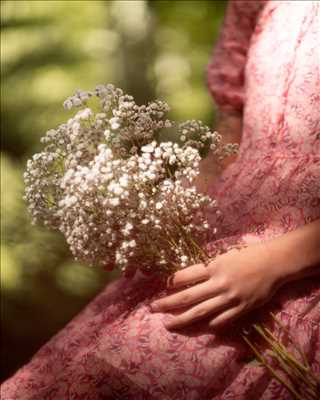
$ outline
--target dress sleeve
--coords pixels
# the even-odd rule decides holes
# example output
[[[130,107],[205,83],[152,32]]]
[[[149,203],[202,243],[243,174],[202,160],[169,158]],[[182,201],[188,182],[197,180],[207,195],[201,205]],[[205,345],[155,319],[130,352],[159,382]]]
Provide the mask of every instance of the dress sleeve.
[[[210,61],[207,67],[207,82],[209,90],[219,109],[224,112],[241,112],[244,104],[244,73],[251,36],[255,28],[257,17],[267,0],[229,0],[223,24]]]

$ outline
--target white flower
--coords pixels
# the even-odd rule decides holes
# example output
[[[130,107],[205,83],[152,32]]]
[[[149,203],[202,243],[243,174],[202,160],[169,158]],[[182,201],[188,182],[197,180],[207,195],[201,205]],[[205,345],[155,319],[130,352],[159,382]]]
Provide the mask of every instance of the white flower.
[[[108,129],[104,131],[104,136],[106,140],[109,140],[110,138],[111,133],[109,129]]]
[[[147,208],[147,202],[143,200],[141,201],[140,202],[140,208],[143,209]]]
[[[180,257],[181,262],[184,263],[188,262],[188,257],[184,255]]]
[[[72,101],[69,99],[68,99],[63,103],[63,107],[68,110],[72,109],[73,105]]]
[[[120,123],[120,119],[117,117],[112,117],[109,121],[110,125],[112,130],[118,130],[116,129],[120,128],[121,124]]]
[[[127,175],[120,177],[119,182],[119,183],[123,188],[127,188],[128,186],[128,175]]]
[[[161,202],[157,202],[156,205],[156,209],[159,210],[163,207],[163,204]]]
[[[150,145],[143,146],[141,147],[141,151],[144,153],[153,153],[154,149],[154,145],[153,147],[152,144],[148,144]]]
[[[133,227],[133,225],[131,223],[127,222],[125,226],[122,230],[122,232],[125,236],[129,236],[131,231],[132,231]]]
[[[123,194],[124,191],[122,187],[118,185],[114,188],[114,192],[116,195],[120,195]]]
[[[90,108],[86,108],[82,110],[77,113],[76,118],[79,119],[83,119],[85,120],[90,118],[93,114],[92,110]]]
[[[64,203],[66,207],[70,207],[76,203],[77,201],[77,197],[73,196],[68,196],[64,199]]]
[[[157,158],[161,158],[162,154],[162,152],[161,148],[157,147],[154,152],[154,157]]]
[[[111,206],[115,206],[115,207],[119,205],[120,203],[119,198],[111,198],[109,201]]]
[[[81,127],[79,122],[77,121],[73,123],[72,126],[72,130],[73,134],[77,135],[78,133],[79,135],[80,129]]]
[[[171,155],[169,159],[169,164],[172,165],[176,162],[176,156],[175,155]]]

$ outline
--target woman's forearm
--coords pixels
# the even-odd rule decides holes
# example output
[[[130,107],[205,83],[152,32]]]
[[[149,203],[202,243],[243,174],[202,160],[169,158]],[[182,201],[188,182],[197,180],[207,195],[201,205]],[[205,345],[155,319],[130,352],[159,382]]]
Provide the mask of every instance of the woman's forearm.
[[[274,271],[280,282],[280,283],[284,283],[306,277],[320,275],[320,218],[319,220],[314,221],[275,239],[265,243],[272,258],[275,271]]]

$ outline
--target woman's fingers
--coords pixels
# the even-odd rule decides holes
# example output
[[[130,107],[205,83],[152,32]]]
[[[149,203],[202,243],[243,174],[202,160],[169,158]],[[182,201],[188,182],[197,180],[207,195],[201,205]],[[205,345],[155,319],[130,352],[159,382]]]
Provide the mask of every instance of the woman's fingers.
[[[191,284],[197,283],[210,278],[208,270],[203,264],[196,264],[177,272],[170,276],[167,282],[168,288],[177,288]]]
[[[237,317],[239,317],[243,310],[241,305],[239,305],[232,308],[230,308],[220,314],[214,318],[209,322],[209,327],[214,328],[219,327],[232,321]]]
[[[164,325],[168,329],[174,329],[182,327],[191,323],[197,320],[204,318],[213,313],[218,312],[228,306],[228,302],[223,295],[218,296],[205,301],[176,316]]]
[[[178,308],[181,308],[196,303],[213,296],[217,295],[219,291],[218,288],[214,289],[212,281],[208,280],[204,282],[187,289],[180,291],[177,293],[167,296],[156,301],[151,304],[152,311],[158,312],[162,311],[163,312]]]

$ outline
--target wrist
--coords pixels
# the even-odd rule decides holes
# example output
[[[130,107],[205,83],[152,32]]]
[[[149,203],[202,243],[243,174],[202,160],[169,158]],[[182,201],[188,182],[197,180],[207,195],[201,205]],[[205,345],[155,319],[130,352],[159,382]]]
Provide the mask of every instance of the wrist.
[[[283,284],[295,280],[320,274],[320,236],[319,232],[320,226],[320,221],[315,221],[315,222],[302,227],[267,242],[264,242],[269,255],[271,268],[276,280],[279,284]]]

